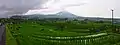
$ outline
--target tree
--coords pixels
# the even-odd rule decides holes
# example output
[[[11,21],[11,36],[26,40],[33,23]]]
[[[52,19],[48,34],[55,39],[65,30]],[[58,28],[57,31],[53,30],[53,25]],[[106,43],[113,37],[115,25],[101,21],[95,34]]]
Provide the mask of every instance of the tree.
[[[82,24],[87,24],[87,21],[81,21]]]
[[[67,23],[63,22],[58,22],[57,24],[56,22],[56,27],[62,31],[65,30],[63,29],[67,27]]]
[[[88,21],[88,19],[84,19],[84,21]]]
[[[65,18],[65,20],[68,20],[68,18]]]
[[[73,21],[78,21],[78,19],[74,19]]]
[[[99,21],[97,22],[99,23],[103,23],[105,22],[101,20]]]
[[[89,28],[90,35],[94,32],[94,28]]]

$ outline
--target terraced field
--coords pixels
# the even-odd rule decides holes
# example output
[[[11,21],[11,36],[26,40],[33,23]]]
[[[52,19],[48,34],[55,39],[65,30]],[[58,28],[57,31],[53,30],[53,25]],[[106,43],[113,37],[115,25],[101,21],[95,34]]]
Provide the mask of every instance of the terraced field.
[[[7,32],[10,32],[11,36],[12,38],[13,36],[14,42],[15,40],[17,44],[15,45],[111,45],[120,44],[117,42],[120,42],[119,36],[120,38],[120,36],[106,33],[105,31],[102,31],[98,33],[94,33],[90,34],[88,29],[78,29],[78,28],[76,29],[66,30],[67,28],[64,29],[64,31],[58,30],[56,30],[56,27],[52,26],[42,25],[34,23],[23,23],[19,24],[7,24],[7,28],[9,28],[6,30],[10,30]],[[10,41],[9,39],[8,41]],[[10,45],[9,43],[8,45]]]

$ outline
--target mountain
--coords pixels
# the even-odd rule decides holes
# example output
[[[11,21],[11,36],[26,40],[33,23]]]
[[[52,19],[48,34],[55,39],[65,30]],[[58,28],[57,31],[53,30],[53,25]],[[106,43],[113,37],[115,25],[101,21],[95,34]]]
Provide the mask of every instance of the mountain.
[[[49,14],[47,15],[43,14],[39,14],[27,15],[18,15],[10,17],[12,18],[17,18],[30,19],[38,19],[51,18],[62,18],[75,19],[82,20],[86,19],[95,21],[102,20],[107,21],[111,21],[111,18],[105,18],[93,17],[85,17],[77,16],[73,14],[66,11],[64,11],[54,14]],[[118,19],[114,18],[114,20],[120,21],[120,19]]]
[[[46,15],[42,14],[38,14],[28,15],[23,15],[23,17],[31,19],[37,19],[50,18],[76,18],[77,16],[73,14],[66,11],[64,11],[54,14],[50,14]]]

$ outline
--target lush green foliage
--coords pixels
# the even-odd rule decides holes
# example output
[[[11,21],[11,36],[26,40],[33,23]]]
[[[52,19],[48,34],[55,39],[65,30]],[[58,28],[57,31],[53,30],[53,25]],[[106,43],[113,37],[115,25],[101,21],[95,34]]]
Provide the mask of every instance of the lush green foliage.
[[[15,38],[17,43],[19,43],[19,45],[106,45],[115,44],[120,41],[119,36],[115,36],[110,34],[111,35],[104,35],[96,36],[95,35],[104,33],[108,34],[106,33],[110,33],[112,32],[108,32],[113,28],[111,28],[111,24],[109,23],[103,23],[99,22],[101,23],[89,22],[89,21],[85,23],[75,20],[73,21],[52,21],[46,20],[48,21],[42,20],[44,21],[38,21],[29,20],[25,21],[21,21],[23,22],[19,21],[20,22],[22,23],[19,23],[15,21],[17,23],[11,24],[7,24],[8,29],[11,33],[11,35]],[[93,35],[95,36],[91,36],[92,35]],[[85,38],[88,37],[90,38]],[[73,38],[74,37],[76,38]]]

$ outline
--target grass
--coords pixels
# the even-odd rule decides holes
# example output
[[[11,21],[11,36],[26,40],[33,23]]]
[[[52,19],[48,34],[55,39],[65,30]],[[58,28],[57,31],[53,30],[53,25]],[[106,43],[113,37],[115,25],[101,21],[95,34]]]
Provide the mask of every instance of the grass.
[[[17,45],[17,43],[15,39],[10,32],[11,31],[7,28],[9,27],[6,27],[6,45]],[[7,25],[6,24],[6,26],[7,26]]]
[[[8,29],[7,34],[8,39],[7,37],[8,44],[12,43],[10,44],[13,45],[17,45],[17,42],[14,38],[16,38],[20,40],[18,41],[22,44],[20,45],[83,45],[81,44],[85,45],[81,42],[82,39],[85,43],[85,40],[91,39],[91,40],[99,38],[101,39],[99,39],[96,41],[95,42],[97,43],[104,44],[104,42],[109,43],[105,41],[108,41],[109,39],[106,38],[108,38],[110,37],[108,37],[103,39],[102,38],[102,37],[106,37],[105,36],[101,36],[90,38],[86,38],[80,39],[82,38],[76,39],[72,39],[70,38],[70,40],[62,40],[62,39],[60,40],[56,38],[56,39],[50,37],[59,37],[57,38],[61,37],[59,38],[63,37],[73,37],[82,36],[86,36],[90,35],[90,32],[88,28],[93,28],[92,24],[91,23],[85,24],[80,24],[74,25],[76,24],[70,24],[66,25],[67,27],[68,28],[64,28],[62,32],[60,29],[56,29],[55,23],[51,24],[53,23],[48,23],[40,25],[41,24],[27,22],[27,23],[16,24],[8,25],[9,28],[6,29]],[[94,27],[97,29],[105,24],[101,24],[93,23]],[[98,32],[101,33],[103,32],[104,33],[105,33],[103,29],[101,32]],[[91,45],[93,44],[92,42],[93,41],[89,42],[89,44],[91,43]],[[96,35],[97,33],[92,33],[93,36],[93,34]],[[9,38],[13,38],[12,40],[9,40]],[[13,36],[16,34],[17,36],[18,37]],[[103,43],[101,43],[97,41],[101,41]],[[15,32],[15,33],[11,33],[11,32]],[[110,35],[105,35],[108,36]],[[107,40],[105,40],[105,39],[108,39]],[[11,27],[13,28],[10,28]],[[12,36],[9,36],[10,35]]]

